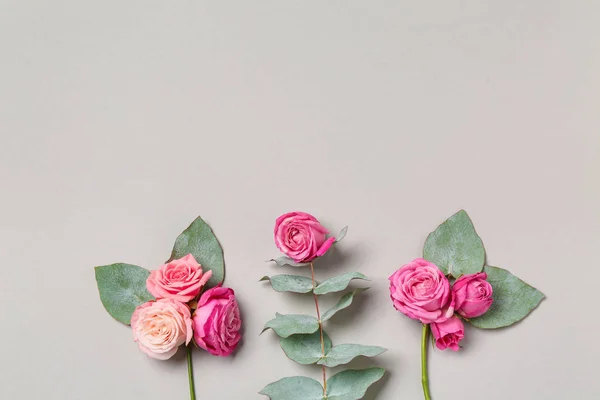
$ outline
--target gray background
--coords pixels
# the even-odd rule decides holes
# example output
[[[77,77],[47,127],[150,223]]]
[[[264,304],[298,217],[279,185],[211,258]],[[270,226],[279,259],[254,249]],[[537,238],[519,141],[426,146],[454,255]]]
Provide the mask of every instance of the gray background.
[[[513,328],[492,332],[468,329],[462,353],[433,351],[430,358],[434,399],[596,399],[600,397],[597,362],[600,221],[600,116],[600,3],[596,1],[509,0],[433,1],[161,1],[0,0],[0,233],[2,325],[0,331],[0,399],[186,399],[188,387],[183,353],[167,363],[149,359],[135,348],[129,329],[117,323],[104,311],[97,294],[92,266],[124,261],[155,269],[168,256],[175,236],[200,214],[212,225],[225,250],[228,285],[236,289],[244,312],[245,338],[235,357],[223,359],[195,353],[195,373],[200,399],[261,399],[257,393],[265,384],[287,375],[306,374],[318,379],[318,369],[296,365],[285,357],[272,334],[257,335],[274,312],[313,312],[311,298],[277,293],[257,282],[262,275],[281,272],[263,261],[277,254],[272,238],[273,220],[282,213],[298,209],[314,213],[333,231],[349,224],[349,235],[333,258],[316,272],[322,278],[358,269],[372,277],[371,290],[328,327],[334,341],[382,345],[390,351],[369,363],[388,367],[388,377],[369,392],[366,399],[421,399],[419,360],[420,326],[392,309],[386,277],[403,264],[420,255],[426,235],[459,208],[467,209],[483,239],[490,264],[505,267],[542,290],[548,297],[530,317]]]

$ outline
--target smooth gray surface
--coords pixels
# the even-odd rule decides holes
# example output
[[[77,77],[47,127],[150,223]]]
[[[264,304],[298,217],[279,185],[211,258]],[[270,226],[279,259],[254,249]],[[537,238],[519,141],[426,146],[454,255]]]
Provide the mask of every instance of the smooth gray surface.
[[[546,293],[548,299],[521,325],[494,333],[470,329],[462,353],[436,352],[430,358],[434,400],[599,399],[598,298],[600,231],[600,5],[599,1],[495,0],[413,2],[371,1],[161,1],[0,0],[0,237],[2,325],[0,331],[0,399],[88,400],[105,399],[186,399],[188,388],[183,353],[170,362],[151,361],[135,348],[129,329],[112,320],[102,307],[96,289],[92,266],[121,261],[154,268],[167,258],[176,235],[200,214],[212,225],[225,250],[228,284],[239,294],[246,332],[243,345],[234,358],[222,359],[195,354],[195,370],[199,399],[261,399],[257,392],[266,384],[286,375],[306,374],[318,379],[319,371],[288,361],[272,334],[258,335],[264,323],[277,312],[312,312],[311,298],[273,292],[259,277],[279,271],[263,261],[278,254],[271,238],[274,219],[285,211],[302,210],[315,214],[333,230],[351,226],[335,264],[316,272],[321,278],[359,269],[373,279],[371,290],[328,329],[334,343],[357,342],[391,349],[374,363],[389,368],[389,376],[365,397],[369,400],[420,399],[419,325],[392,309],[386,278],[400,265],[420,255],[427,234],[459,208],[467,209],[484,241],[490,263],[507,268]]]

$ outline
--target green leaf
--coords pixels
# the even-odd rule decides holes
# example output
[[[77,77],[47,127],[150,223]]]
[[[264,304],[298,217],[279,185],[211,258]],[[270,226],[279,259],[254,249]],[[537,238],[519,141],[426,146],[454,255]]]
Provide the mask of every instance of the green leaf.
[[[319,328],[319,324],[317,319],[311,316],[290,314],[288,315],[283,315],[276,312],[276,317],[266,323],[264,328],[261,333],[268,329],[272,329],[279,336],[285,338],[295,334],[310,334],[316,332]]]
[[[357,272],[351,272],[331,278],[326,280],[320,284],[315,288],[314,293],[318,295],[341,291],[346,289],[350,283],[351,280],[356,279],[369,280],[366,276],[361,273]]]
[[[142,304],[154,299],[154,297],[146,290],[146,281],[151,272],[143,268],[133,265],[121,263],[95,267],[95,274],[100,297],[103,305],[109,314],[117,320],[129,326],[134,309]]]
[[[433,232],[428,237],[425,244],[423,253],[425,259],[437,265],[444,274],[449,274],[455,277],[458,277],[464,274],[473,274],[481,271],[484,265],[485,259],[485,253],[482,241],[477,234],[471,220],[465,211],[461,210],[452,216],[443,223]]]
[[[338,312],[350,306],[355,296],[367,290],[369,288],[358,288],[353,291],[345,294],[338,302],[337,304],[323,314],[321,320],[324,322],[328,320],[332,317]]]
[[[323,400],[323,388],[321,384],[315,380],[310,378],[299,376],[287,377],[272,383],[263,388],[259,393],[267,396],[272,400]]]
[[[355,358],[359,356],[374,357],[388,350],[384,348],[376,346],[369,346],[354,344],[342,344],[333,347],[330,351],[326,353],[326,357],[320,359],[317,363],[331,368],[340,365],[347,364]]]
[[[280,344],[287,357],[300,364],[313,364],[320,360],[323,357],[320,336],[320,332],[318,329],[316,333],[310,334],[301,334],[289,336],[288,338],[280,338]],[[329,352],[332,347],[332,343],[326,332],[323,332],[324,345],[325,353]]]
[[[169,261],[181,258],[188,254],[192,254],[196,260],[202,267],[203,272],[210,270],[212,271],[212,276],[205,286],[205,288],[211,288],[223,282],[224,278],[224,264],[223,251],[217,239],[209,225],[205,223],[200,216],[192,222],[190,226],[179,235],[175,242]]]
[[[276,275],[271,277],[265,276],[259,281],[270,281],[271,284],[274,290],[281,292],[308,293],[313,290],[313,284],[311,279],[306,277],[293,275]]]
[[[344,226],[346,227],[342,228],[340,232],[336,238],[336,241],[335,239],[334,243],[338,243],[342,240],[344,239],[347,234],[348,228],[348,226]]]
[[[362,399],[369,387],[374,383],[381,379],[385,373],[385,369],[374,367],[362,370],[345,370],[331,377],[327,382],[327,400],[357,400]]]
[[[501,268],[490,266],[485,266],[483,271],[487,273],[487,279],[492,286],[493,290],[493,303],[489,310],[481,316],[469,320],[474,326],[485,329],[494,329],[509,326],[523,319],[538,306],[541,301],[545,296],[539,291],[513,275],[508,271]]]
[[[280,257],[273,259],[268,260],[274,262],[278,265],[283,266],[298,267],[302,267],[310,265],[309,263],[297,263],[292,259],[290,257],[284,256],[280,256]]]

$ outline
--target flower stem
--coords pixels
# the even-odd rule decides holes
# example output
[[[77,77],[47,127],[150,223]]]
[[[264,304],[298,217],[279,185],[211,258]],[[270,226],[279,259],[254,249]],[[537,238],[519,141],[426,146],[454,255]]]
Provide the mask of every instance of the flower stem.
[[[314,292],[316,285],[313,262],[310,263],[313,289],[313,294],[315,302],[316,309],[319,326],[320,332],[320,337],[322,356],[325,357],[325,349],[324,338],[323,325],[321,319],[319,306],[318,301],[318,296]],[[327,383],[326,366],[322,365],[323,392],[324,398],[326,398],[327,388]]]
[[[429,324],[423,324],[422,334],[421,349],[422,378],[422,383],[425,400],[431,400],[429,389],[429,385],[427,363],[427,346],[429,331]]]
[[[196,400],[195,389],[193,374],[192,357],[192,345],[190,344],[186,346],[187,352],[187,358],[188,374],[189,384],[190,396],[190,400]]]

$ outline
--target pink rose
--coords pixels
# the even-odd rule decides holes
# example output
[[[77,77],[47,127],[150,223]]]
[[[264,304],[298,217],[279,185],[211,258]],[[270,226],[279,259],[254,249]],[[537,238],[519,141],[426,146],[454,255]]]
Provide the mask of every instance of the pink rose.
[[[193,335],[191,314],[190,310],[185,304],[169,299],[161,299],[145,303],[137,307],[132,315],[131,324],[134,341],[138,343],[138,347],[149,356],[156,359],[163,360],[169,359],[176,353],[179,346],[185,343],[187,345],[191,340]]]
[[[419,320],[425,324],[433,322],[441,322],[453,316],[454,308],[449,281],[439,269],[433,264],[424,259],[415,259],[410,263],[403,266],[389,278],[391,297],[395,308],[411,318]]]
[[[489,282],[486,281],[487,277],[486,273],[483,272],[469,275],[465,275],[456,280],[452,288],[455,302],[455,308],[457,313],[466,318],[474,318],[483,315],[490,307],[493,301],[492,297],[493,289]]]
[[[221,356],[228,356],[235,350],[241,338],[241,322],[239,309],[233,289],[218,286],[203,293],[198,303],[198,307],[193,317],[194,333],[194,338],[197,345],[214,355]]]
[[[212,271],[202,272],[202,268],[190,253],[182,258],[170,262],[161,266],[159,269],[152,271],[146,282],[148,291],[157,298],[167,298],[183,302],[187,302],[195,298],[212,275]]]
[[[321,225],[316,218],[309,214],[301,212],[293,212],[282,215],[277,219],[274,231],[275,242],[280,251],[298,263],[312,262],[315,258],[324,255],[335,241],[335,237],[331,237],[327,238],[328,230]]]
[[[436,347],[441,350],[449,348],[454,351],[458,351],[459,347],[458,343],[464,338],[464,326],[462,321],[458,317],[454,316],[445,321],[431,324],[431,330],[435,339]]]

